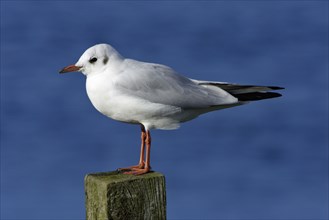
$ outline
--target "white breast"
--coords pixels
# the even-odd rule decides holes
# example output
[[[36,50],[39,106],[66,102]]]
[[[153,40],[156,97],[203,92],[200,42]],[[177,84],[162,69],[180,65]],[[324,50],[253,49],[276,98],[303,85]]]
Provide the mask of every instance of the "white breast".
[[[111,95],[111,80],[108,79],[101,74],[97,75],[93,76],[87,77],[86,84],[86,88],[87,94],[91,102],[96,109],[103,114],[109,117],[113,116],[113,112],[111,100],[112,93]]]

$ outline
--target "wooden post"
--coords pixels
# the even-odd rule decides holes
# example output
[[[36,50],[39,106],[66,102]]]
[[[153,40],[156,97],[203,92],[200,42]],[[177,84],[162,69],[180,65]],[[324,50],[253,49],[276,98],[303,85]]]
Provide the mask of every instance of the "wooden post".
[[[163,174],[156,172],[151,172],[140,176],[128,175],[123,174],[118,171],[112,171],[114,172],[87,174],[85,178],[86,210],[86,220],[142,220],[147,219],[162,220],[166,220],[166,202],[165,179]]]

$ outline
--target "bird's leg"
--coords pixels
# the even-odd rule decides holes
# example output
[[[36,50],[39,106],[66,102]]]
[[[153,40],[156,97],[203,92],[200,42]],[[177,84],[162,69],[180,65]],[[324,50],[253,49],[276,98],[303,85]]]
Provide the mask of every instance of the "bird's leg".
[[[151,142],[151,138],[150,131],[147,131],[146,134],[146,141],[145,139],[146,145],[146,158],[145,165],[144,169],[148,171],[145,172],[149,172],[151,168],[150,163],[150,158]]]
[[[147,130],[146,133],[145,143],[146,147],[146,153],[145,164],[142,165],[145,165],[141,168],[133,168],[129,171],[128,172],[124,172],[124,174],[128,174],[139,175],[144,174],[149,172],[151,168],[150,163],[150,154],[151,142],[151,138],[150,131]]]
[[[144,168],[145,163],[144,158],[145,145],[146,133],[145,128],[142,124],[141,127],[141,144],[140,159],[138,165],[136,165],[124,168],[119,168],[119,170],[129,170],[140,169]]]
[[[144,168],[145,163],[144,160],[145,145],[146,135],[145,127],[142,124],[141,127],[141,147],[140,156],[139,165],[138,163],[137,168]]]

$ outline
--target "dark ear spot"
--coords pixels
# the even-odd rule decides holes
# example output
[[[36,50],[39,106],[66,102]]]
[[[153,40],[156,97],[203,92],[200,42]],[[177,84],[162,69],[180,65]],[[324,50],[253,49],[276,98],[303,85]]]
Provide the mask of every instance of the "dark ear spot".
[[[103,60],[103,63],[106,64],[107,64],[107,63],[109,59],[106,55]]]

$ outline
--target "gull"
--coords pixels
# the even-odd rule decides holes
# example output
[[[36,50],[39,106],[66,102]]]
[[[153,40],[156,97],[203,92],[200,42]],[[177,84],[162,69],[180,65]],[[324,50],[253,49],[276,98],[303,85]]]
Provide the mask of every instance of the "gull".
[[[112,119],[123,122],[133,124],[137,124],[141,126],[141,146],[139,164],[125,168],[118,168],[125,174],[141,175],[151,171],[150,161],[151,139],[150,129],[175,129],[179,127],[180,123],[194,119],[200,115],[209,112],[237,106],[254,101],[271,98],[280,97],[281,94],[269,91],[274,90],[284,89],[277,86],[266,86],[242,85],[223,82],[206,81],[187,78],[166,65],[143,62],[131,59],[125,58],[109,44],[97,44],[86,50],[75,64],[64,67],[59,73],[76,72],[82,72],[86,77],[86,88],[87,94],[92,104],[99,112]]]

